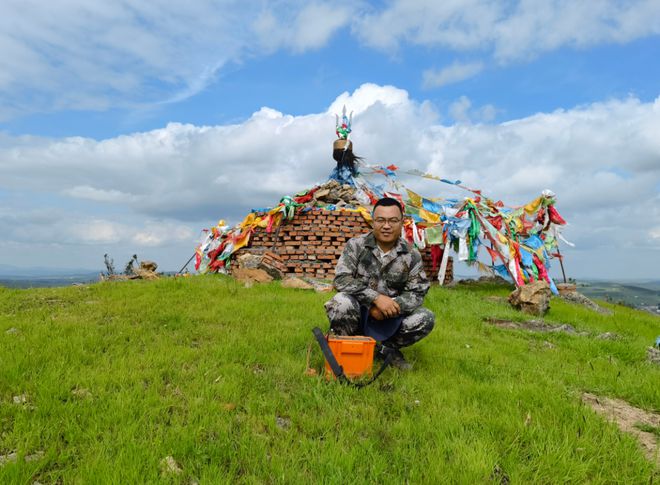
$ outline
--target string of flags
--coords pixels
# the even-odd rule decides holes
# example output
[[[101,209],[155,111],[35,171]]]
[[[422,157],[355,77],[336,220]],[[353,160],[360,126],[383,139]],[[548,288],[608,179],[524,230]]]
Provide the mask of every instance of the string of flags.
[[[450,248],[456,254],[458,259],[487,273],[500,275],[511,280],[518,286],[538,280],[547,281],[554,293],[558,291],[548,272],[551,258],[560,258],[559,241],[572,246],[560,233],[566,222],[555,208],[556,196],[551,190],[545,190],[536,198],[523,206],[513,207],[485,196],[481,190],[467,187],[459,180],[451,180],[416,170],[401,170],[396,165],[382,166],[368,165],[356,157],[355,162],[358,170],[343,175],[354,192],[351,203],[343,203],[340,209],[358,212],[371,223],[371,207],[380,197],[389,196],[401,201],[406,217],[401,236],[421,250],[430,246],[432,256],[442,253],[438,281],[443,282]],[[230,227],[222,220],[215,226],[205,231],[203,239],[196,249],[195,268],[201,272],[224,272],[231,266],[232,255],[249,244],[252,233],[258,229],[271,233],[301,212],[317,207],[333,210],[338,206],[321,200],[313,196],[322,186],[318,185],[310,189],[281,199],[275,207],[254,209],[237,225]],[[399,180],[398,174],[416,176],[454,186],[470,193],[462,199],[423,196],[405,187]],[[348,138],[351,126],[344,113],[341,132],[337,135],[344,139]],[[381,176],[382,183],[377,184],[367,179],[369,175]]]

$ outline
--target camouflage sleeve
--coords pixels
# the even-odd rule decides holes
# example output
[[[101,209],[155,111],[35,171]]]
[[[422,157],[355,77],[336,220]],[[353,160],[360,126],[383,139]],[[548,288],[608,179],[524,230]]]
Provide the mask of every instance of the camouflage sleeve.
[[[336,266],[333,284],[338,291],[346,293],[356,298],[360,304],[369,307],[380,293],[368,287],[369,281],[369,277],[360,277],[357,273],[359,261],[360,248],[355,240],[349,240]]]
[[[402,313],[407,314],[411,313],[423,304],[424,298],[429,289],[430,284],[424,271],[422,258],[417,250],[413,250],[413,267],[411,268],[407,282],[402,293],[393,299],[399,304]]]

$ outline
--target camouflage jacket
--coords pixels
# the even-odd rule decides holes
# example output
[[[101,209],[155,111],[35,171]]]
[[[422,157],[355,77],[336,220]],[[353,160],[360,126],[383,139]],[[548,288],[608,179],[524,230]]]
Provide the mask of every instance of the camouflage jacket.
[[[373,232],[350,239],[347,243],[335,269],[334,286],[338,291],[352,295],[363,305],[369,307],[378,295],[382,294],[393,298],[399,305],[403,314],[409,314],[422,305],[424,297],[429,289],[429,282],[424,271],[421,255],[416,249],[412,248],[403,239],[399,239],[397,245],[383,257],[382,263],[378,256],[378,248]]]

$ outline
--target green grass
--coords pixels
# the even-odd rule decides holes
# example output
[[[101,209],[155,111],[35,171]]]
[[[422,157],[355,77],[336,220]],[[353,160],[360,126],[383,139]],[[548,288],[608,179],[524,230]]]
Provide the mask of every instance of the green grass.
[[[653,426],[648,424],[640,423],[636,423],[635,426],[638,429],[645,432],[653,434],[660,438],[660,427]]]
[[[621,339],[601,340],[591,337],[498,329],[482,321],[484,317],[528,319],[505,304],[485,298],[490,295],[506,296],[506,287],[432,288],[426,303],[437,315],[437,325],[431,336],[404,352],[416,367],[406,374],[389,368],[374,385],[361,390],[303,375],[312,326],[328,327],[322,305],[331,295],[282,288],[276,283],[245,288],[225,277],[196,277],[186,279],[108,283],[77,287],[24,290],[0,289],[0,456],[17,450],[20,459],[0,467],[0,483],[214,483],[479,483],[509,479],[513,483],[649,483],[660,479],[660,472],[644,456],[636,441],[580,403],[582,391],[624,399],[636,406],[656,412],[660,409],[660,367],[646,362],[645,350],[660,333],[660,318],[611,304],[614,315],[604,315],[555,299],[545,321],[570,324],[593,335],[614,331]],[[169,455],[184,469],[180,475],[161,476],[159,463]],[[320,370],[323,358],[315,345],[311,363]],[[42,451],[44,455],[32,462],[21,459]],[[25,404],[15,404],[12,397],[26,395]]]

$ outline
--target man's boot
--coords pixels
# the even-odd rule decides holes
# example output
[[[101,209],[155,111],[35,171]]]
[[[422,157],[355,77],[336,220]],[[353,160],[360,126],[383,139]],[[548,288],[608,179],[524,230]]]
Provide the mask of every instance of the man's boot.
[[[412,369],[412,365],[407,361],[401,351],[393,348],[387,347],[381,344],[376,344],[376,353],[375,357],[379,359],[384,360],[388,354],[392,355],[390,363],[391,366],[404,371]]]

